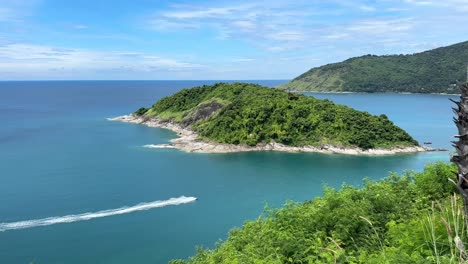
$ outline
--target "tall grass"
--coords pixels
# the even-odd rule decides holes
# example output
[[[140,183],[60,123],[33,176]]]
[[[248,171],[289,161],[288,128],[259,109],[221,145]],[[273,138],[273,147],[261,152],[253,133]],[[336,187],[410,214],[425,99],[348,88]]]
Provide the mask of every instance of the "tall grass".
[[[438,264],[441,263],[468,263],[468,259],[465,246],[468,240],[467,223],[467,219],[463,212],[463,207],[458,196],[454,194],[450,198],[449,202],[442,204],[439,202],[433,202],[431,208],[423,222],[426,240],[432,250],[433,261]]]

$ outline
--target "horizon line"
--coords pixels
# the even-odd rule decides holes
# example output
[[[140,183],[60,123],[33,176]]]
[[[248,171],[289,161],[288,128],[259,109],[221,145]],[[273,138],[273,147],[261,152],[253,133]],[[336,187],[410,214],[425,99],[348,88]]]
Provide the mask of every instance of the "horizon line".
[[[76,79],[68,79],[60,80],[54,79],[46,80],[42,80],[38,79],[40,80],[0,80],[0,82],[40,82],[42,81],[47,82],[58,81],[56,82],[65,81],[289,81],[293,79],[156,79],[152,80],[140,79],[82,79],[84,80]]]

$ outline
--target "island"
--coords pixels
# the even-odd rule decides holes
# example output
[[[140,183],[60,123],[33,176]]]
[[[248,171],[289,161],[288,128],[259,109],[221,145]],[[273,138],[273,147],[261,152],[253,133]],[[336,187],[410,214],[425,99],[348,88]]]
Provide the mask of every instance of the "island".
[[[387,55],[383,56],[367,55],[348,59],[342,62],[329,64],[319,67],[315,67],[293,79],[277,88],[292,91],[339,92],[370,92],[417,93],[459,94],[459,85],[466,80],[466,71],[468,56],[468,41],[419,53],[404,55]]]
[[[430,151],[434,149],[420,146],[410,135],[387,118],[384,114],[377,116],[342,105],[336,104],[329,100],[321,100],[308,96],[247,83],[219,83],[212,85],[206,85],[189,89],[184,89],[172,95],[161,99],[149,108],[142,107],[132,114],[109,119],[111,120],[142,124],[149,126],[169,129],[176,132],[179,137],[171,140],[171,144],[145,145],[150,148],[176,148],[190,152],[217,153],[252,151],[316,152],[327,153],[336,153],[356,155],[382,155]]]

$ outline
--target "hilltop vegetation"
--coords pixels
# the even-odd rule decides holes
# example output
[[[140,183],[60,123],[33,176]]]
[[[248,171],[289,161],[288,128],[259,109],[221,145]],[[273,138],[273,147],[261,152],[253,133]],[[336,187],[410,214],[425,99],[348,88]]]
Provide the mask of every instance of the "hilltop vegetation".
[[[312,69],[302,74],[291,81],[279,87],[281,89],[289,89],[299,91],[376,92],[400,92],[423,93],[459,93],[456,85],[466,79],[466,69],[468,58],[468,41],[411,55],[396,55],[382,56],[368,55],[349,59],[342,62],[330,64]]]
[[[290,93],[253,84],[241,83],[228,84],[223,82],[214,85],[182,90],[171,96],[163,98],[156,103],[150,108],[141,108],[133,114],[147,118],[155,117],[177,123],[194,129],[202,138],[219,143],[254,145],[275,142],[291,146],[319,146],[323,144],[348,147],[358,147],[363,149],[376,148],[388,148],[396,146],[414,146],[419,144],[403,130],[395,125],[384,115],[376,116],[325,100],[320,100],[303,95]]]
[[[226,241],[217,244],[216,249],[198,249],[196,255],[187,260],[173,260],[172,264],[254,263],[258,264],[311,263],[373,263],[377,264],[452,263],[461,263],[464,252],[459,250],[454,242],[457,236],[466,246],[467,236],[461,202],[451,195],[455,187],[448,182],[448,178],[454,179],[455,166],[443,163],[427,165],[423,173],[407,172],[402,176],[392,175],[378,182],[366,181],[362,190],[345,184],[339,191],[326,187],[323,197],[302,203],[289,202],[281,209],[268,209],[256,220],[246,222],[243,227],[231,230]]]

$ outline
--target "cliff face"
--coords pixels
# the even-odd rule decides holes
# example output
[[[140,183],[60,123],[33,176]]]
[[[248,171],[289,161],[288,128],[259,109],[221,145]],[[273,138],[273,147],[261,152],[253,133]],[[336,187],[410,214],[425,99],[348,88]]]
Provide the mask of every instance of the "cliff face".
[[[368,55],[349,59],[345,61],[311,69],[278,88],[300,91],[325,91],[348,92],[400,92],[423,93],[459,93],[456,85],[466,77],[466,64],[468,60],[468,41],[449,46],[409,55],[398,55],[382,56]]]

